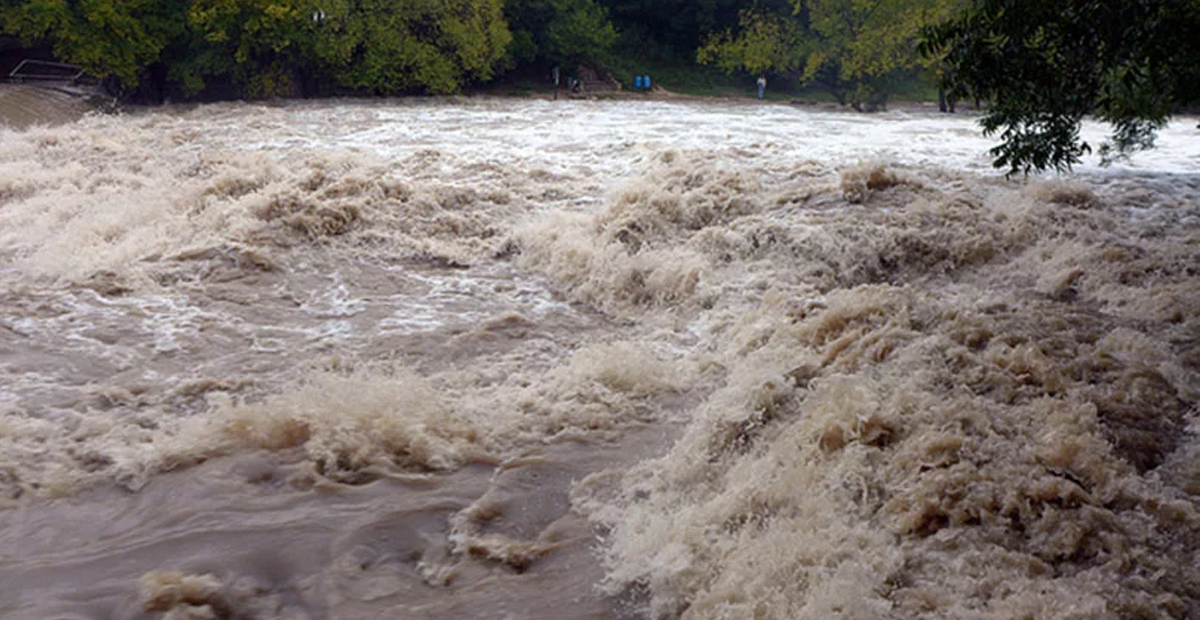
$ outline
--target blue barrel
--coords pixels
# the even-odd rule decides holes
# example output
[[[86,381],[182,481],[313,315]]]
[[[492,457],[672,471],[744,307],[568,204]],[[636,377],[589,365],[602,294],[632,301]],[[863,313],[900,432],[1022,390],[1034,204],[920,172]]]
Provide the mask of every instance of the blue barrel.
[[[637,89],[641,89],[642,87],[642,76],[638,75],[640,76],[635,76],[634,83],[634,88]]]
[[[644,89],[645,87],[648,91],[651,87],[651,79],[649,75],[645,75],[643,81]]]

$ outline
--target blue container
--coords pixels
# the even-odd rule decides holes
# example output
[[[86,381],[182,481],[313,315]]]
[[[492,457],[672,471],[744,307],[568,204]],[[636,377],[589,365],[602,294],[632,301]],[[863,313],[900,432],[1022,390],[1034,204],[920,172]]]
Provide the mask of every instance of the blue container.
[[[638,75],[640,76],[635,76],[634,83],[634,88],[637,89],[641,89],[642,87],[642,76]]]
[[[649,75],[645,75],[643,81],[644,86],[648,91],[651,87],[651,79]]]

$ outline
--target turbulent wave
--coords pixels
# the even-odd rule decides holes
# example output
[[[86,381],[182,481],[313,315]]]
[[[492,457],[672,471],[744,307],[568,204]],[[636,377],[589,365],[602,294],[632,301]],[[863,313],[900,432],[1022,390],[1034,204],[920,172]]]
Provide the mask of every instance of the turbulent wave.
[[[238,110],[240,128],[225,134],[226,107],[196,110],[197,118],[166,115],[91,118],[77,125],[5,133],[0,165],[0,250],[8,316],[2,324],[10,372],[19,380],[0,402],[4,409],[0,497],[71,494],[107,479],[138,490],[157,473],[238,450],[304,448],[324,475],[348,478],[382,458],[401,468],[442,470],[511,448],[512,437],[580,427],[614,429],[628,419],[654,418],[643,409],[621,413],[621,392],[645,396],[653,385],[672,386],[651,355],[634,378],[636,347],[517,351],[510,360],[492,359],[482,374],[522,374],[519,365],[538,370],[561,356],[565,362],[536,386],[475,387],[473,375],[443,379],[436,390],[410,369],[361,374],[351,362],[365,348],[402,350],[427,346],[414,332],[431,332],[427,339],[458,338],[457,355],[501,345],[538,328],[543,314],[570,312],[511,275],[470,273],[456,280],[452,272],[492,263],[513,226],[546,200],[571,201],[579,188],[555,173],[421,148],[384,160],[349,149],[262,149],[246,144],[252,136],[271,140],[288,131],[287,121],[261,109]],[[483,428],[469,416],[497,404],[527,413]],[[464,334],[438,333],[440,324],[485,319]],[[438,366],[434,355],[411,354],[406,363]],[[461,387],[465,394],[452,398],[439,393]],[[554,405],[566,393],[577,406]],[[241,358],[230,347],[245,347]]]
[[[138,126],[120,125],[124,135],[114,139],[107,124],[85,129],[37,129],[7,138],[3,175],[0,179],[0,205],[19,201],[21,208],[4,209],[4,250],[25,277],[84,283],[102,273],[120,287],[139,288],[176,276],[170,272],[181,263],[218,254],[243,269],[271,269],[280,250],[300,244],[322,243],[353,247],[360,255],[376,251],[467,264],[491,252],[503,222],[521,211],[520,202],[505,185],[488,190],[486,180],[466,186],[418,181],[406,168],[423,166],[422,157],[400,167],[379,165],[349,153],[300,154],[279,159],[261,153],[205,148],[195,128],[170,131],[151,119]],[[516,171],[501,171],[497,176],[516,176]]]
[[[627,475],[598,474],[575,491],[577,504],[605,527],[609,590],[645,596],[651,617],[715,618],[890,617],[1182,617],[1196,612],[1198,575],[1192,570],[1200,515],[1196,512],[1198,344],[1200,288],[1194,208],[1131,210],[1076,184],[996,185],[942,172],[924,180],[920,171],[869,165],[775,194],[716,182],[720,220],[700,200],[678,200],[672,185],[640,202],[639,216],[630,217],[629,195],[579,227],[584,243],[559,251],[583,253],[605,266],[587,270],[592,283],[550,261],[551,275],[575,291],[618,290],[641,253],[674,252],[673,260],[649,260],[663,270],[689,263],[699,285],[680,310],[700,326],[725,379],[697,411],[682,438],[664,457],[644,462]],[[708,226],[679,226],[678,203],[694,208]],[[686,161],[672,174],[702,179],[705,168]],[[621,242],[628,230],[652,232],[633,244]]]
[[[781,618],[1191,617],[1199,612],[1200,489],[1200,184],[1188,173],[1087,172],[1065,180],[1003,180],[955,164],[974,143],[927,136],[941,122],[956,137],[970,122],[893,117],[874,140],[915,140],[912,158],[862,157],[869,129],[835,115],[793,118],[776,106],[579,104],[565,131],[560,108],[532,102],[456,102],[446,104],[207,106],[0,133],[0,304],[0,363],[11,382],[0,390],[0,499],[16,509],[0,512],[0,579],[24,585],[0,605],[30,619],[52,613],[165,614],[170,617],[373,617],[424,613],[495,617],[497,601],[524,617]],[[92,510],[126,515],[66,556],[26,533],[34,520],[65,535]],[[71,599],[92,563],[124,566]],[[842,127],[865,143],[829,146],[828,129]],[[632,118],[650,124],[636,142],[617,130]],[[272,547],[247,557],[245,531]],[[604,578],[586,550],[597,531]],[[65,600],[100,601],[82,611]]]

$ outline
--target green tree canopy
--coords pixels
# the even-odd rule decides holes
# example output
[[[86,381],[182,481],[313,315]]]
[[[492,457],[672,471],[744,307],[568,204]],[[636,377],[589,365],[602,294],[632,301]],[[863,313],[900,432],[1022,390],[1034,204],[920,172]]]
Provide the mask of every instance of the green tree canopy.
[[[929,30],[925,50],[946,57],[945,85],[960,95],[974,96],[992,105],[982,122],[986,135],[999,134],[1002,144],[991,151],[997,167],[1009,169],[1009,174],[1051,168],[1065,170],[1092,149],[1079,135],[1082,118],[1091,114],[1114,126],[1113,134],[1099,149],[1105,161],[1153,145],[1154,137],[1177,106],[1200,102],[1200,0],[1059,0],[977,0],[949,24]]]
[[[240,86],[251,96],[267,96],[291,92],[293,67],[303,59],[302,47],[307,41],[309,16],[303,0],[193,0],[187,12],[187,23],[193,36],[189,51],[172,64],[171,77],[181,82],[186,92],[195,93],[203,89],[207,77],[218,77]]]
[[[935,64],[936,60],[918,53],[917,45],[922,29],[948,18],[961,0],[795,0],[788,12],[745,11],[741,15],[738,28],[710,37],[698,51],[697,58],[702,63],[714,63],[728,71],[745,70],[752,73],[767,72],[794,76],[805,82],[822,86],[844,103],[849,102],[858,109],[870,109],[883,105],[898,83]]]
[[[781,10],[789,6],[792,0],[756,0],[752,3],[741,0],[598,0],[607,7],[617,28],[624,36],[627,45],[648,56],[686,60],[694,59],[696,49],[707,36],[723,31],[730,25],[737,22],[739,14],[750,4],[762,11]]]
[[[593,0],[509,0],[505,9],[514,34],[514,43],[510,53],[513,60],[520,63],[559,64],[604,64],[617,38],[617,31],[609,19],[607,10]]]
[[[438,94],[457,92],[468,80],[490,80],[512,37],[503,15],[501,0],[352,0],[348,11],[331,13],[326,21],[331,32],[327,36],[345,36],[350,55],[323,56],[322,60],[333,66],[333,73],[344,86],[370,90],[379,94],[412,91],[423,91]]]
[[[697,52],[697,60],[702,64],[714,64],[731,74],[742,69],[754,75],[769,72],[782,74],[793,73],[803,68],[808,50],[803,24],[776,14],[747,10],[739,15],[739,28],[711,36]]]
[[[90,74],[103,77],[113,75],[128,85],[136,83],[139,69],[156,60],[169,42],[183,35],[185,7],[183,0],[0,0],[0,32],[15,35],[29,43],[47,40],[53,41],[55,56],[83,66]]]
[[[56,56],[81,65],[98,77],[114,76],[127,86],[136,85],[141,69],[158,62],[169,65],[171,78],[189,93],[199,92],[213,78],[232,84],[250,97],[292,93],[297,74],[319,74],[339,86],[385,94],[405,92],[452,93],[468,82],[491,79],[511,39],[501,0],[0,0],[0,31],[20,36],[27,41],[53,40]]]

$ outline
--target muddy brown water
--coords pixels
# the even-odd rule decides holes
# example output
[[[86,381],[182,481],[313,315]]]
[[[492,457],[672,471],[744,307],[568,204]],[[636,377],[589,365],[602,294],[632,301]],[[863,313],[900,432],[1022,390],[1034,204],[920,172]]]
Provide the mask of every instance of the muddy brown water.
[[[18,128],[24,128],[35,125],[56,125],[76,121],[92,110],[93,106],[81,96],[43,86],[23,84],[0,83],[0,125]]]
[[[1069,177],[1007,180],[992,173],[974,119],[909,111],[870,116],[735,102],[562,102],[453,99],[178,106],[0,131],[0,618],[460,618],[1195,617],[1200,611],[1197,400],[1200,388],[1200,146],[1192,118],[1171,124],[1155,150],[1109,170],[1088,161]]]

